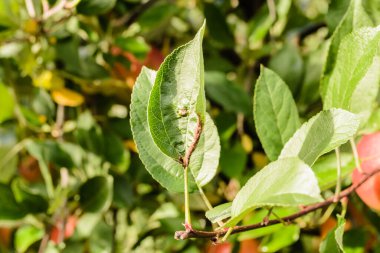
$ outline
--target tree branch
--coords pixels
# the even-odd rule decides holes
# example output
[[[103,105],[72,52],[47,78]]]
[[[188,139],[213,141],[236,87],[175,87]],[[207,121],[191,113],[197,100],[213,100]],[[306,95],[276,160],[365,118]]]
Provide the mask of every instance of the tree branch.
[[[364,175],[366,176],[358,183],[352,185],[341,192],[338,196],[337,200],[334,202],[334,196],[327,199],[325,201],[306,206],[298,212],[280,219],[275,219],[264,222],[243,226],[235,226],[231,234],[233,234],[256,229],[281,223],[285,221],[286,222],[290,223],[296,219],[301,217],[307,214],[315,211],[321,208],[326,207],[348,196],[369,179],[376,174],[380,172],[380,168]],[[178,240],[183,240],[191,238],[209,238],[214,241],[217,241],[218,238],[226,234],[227,230],[214,231],[210,231],[194,230],[189,231],[176,231],[174,237]]]
[[[149,1],[144,3],[135,8],[132,12],[128,13],[124,16],[114,21],[113,26],[118,27],[123,26],[127,27],[134,23],[143,12],[144,12],[152,6],[157,2],[160,0],[151,0]]]

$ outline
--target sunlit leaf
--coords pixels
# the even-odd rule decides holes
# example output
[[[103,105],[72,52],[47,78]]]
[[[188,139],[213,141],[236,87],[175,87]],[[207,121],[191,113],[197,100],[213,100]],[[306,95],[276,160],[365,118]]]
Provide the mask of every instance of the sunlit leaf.
[[[317,180],[313,172],[309,166],[297,158],[284,158],[271,163],[265,167],[248,180],[248,181],[238,193],[233,201],[231,211],[232,215],[226,226],[232,226],[239,222],[246,214],[255,209],[261,207],[286,206],[293,206],[311,204],[322,200]]]
[[[182,158],[191,147],[198,128],[198,119],[203,125],[205,122],[205,113],[204,75],[202,42],[205,25],[204,23],[193,40],[173,51],[165,60],[159,69],[149,98],[148,111],[148,119],[150,131],[154,141],[163,153],[176,160]]]
[[[338,53],[337,53],[335,66],[330,75],[325,76],[321,84],[322,96],[324,107],[325,109],[336,108],[351,110],[352,97],[360,82],[366,75],[373,63],[378,51],[378,46],[380,39],[380,27],[374,28],[363,28],[355,31],[345,37],[340,44]]]
[[[319,113],[301,126],[294,134],[285,145],[280,155],[280,158],[289,157],[298,157],[310,166],[322,155],[345,143],[356,134],[359,126],[359,118],[354,114],[341,109],[330,109]]]
[[[282,79],[274,72],[262,66],[261,73],[256,83],[254,97],[254,107],[253,111],[256,130],[266,153],[270,160],[276,160],[285,144],[299,127],[300,123],[297,108],[290,91]]]

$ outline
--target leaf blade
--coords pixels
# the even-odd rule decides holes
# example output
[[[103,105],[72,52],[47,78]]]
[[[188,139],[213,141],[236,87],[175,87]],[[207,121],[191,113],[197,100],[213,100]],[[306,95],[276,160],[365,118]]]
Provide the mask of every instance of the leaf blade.
[[[341,109],[332,109],[328,110],[322,111],[303,124],[294,134],[285,145],[279,157],[281,158],[290,157],[298,157],[310,166],[322,155],[347,142],[350,138],[354,136],[358,129],[360,123],[358,117],[354,114]]]
[[[198,116],[203,124],[205,121],[205,114],[204,73],[202,47],[202,42],[205,25],[204,23],[193,40],[173,51],[165,60],[157,72],[157,76],[149,98],[148,111],[148,120],[150,129],[153,139],[162,152],[176,160],[178,160],[185,155],[186,151],[190,148],[194,140],[196,133]]]
[[[260,207],[289,206],[304,204],[310,204],[321,200],[320,191],[317,180],[313,172],[309,166],[296,157],[281,159],[271,163],[253,176],[247,182],[238,193],[233,201],[231,209],[231,218],[225,226],[233,226],[242,219],[244,215],[256,208]],[[283,179],[288,177],[288,181]]]
[[[284,81],[274,72],[269,69],[262,67],[260,76],[257,81],[254,94],[254,119],[255,125],[260,141],[263,145],[263,147],[270,160],[276,160],[280,153],[283,147],[289,139],[299,127],[300,123],[297,108],[291,93]]]

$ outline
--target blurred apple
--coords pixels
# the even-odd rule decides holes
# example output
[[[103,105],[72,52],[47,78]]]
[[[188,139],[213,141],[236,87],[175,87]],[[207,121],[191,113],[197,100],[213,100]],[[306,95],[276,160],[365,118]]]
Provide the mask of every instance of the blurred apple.
[[[56,244],[58,244],[62,242],[62,239],[66,239],[71,237],[74,234],[75,228],[77,224],[77,217],[73,215],[72,215],[67,218],[65,226],[63,233],[64,233],[62,237],[61,232],[61,228],[63,225],[63,221],[58,221],[52,229],[50,233],[50,240],[54,242]]]
[[[248,239],[240,242],[240,247],[238,252],[241,253],[258,253],[259,251],[259,242],[253,239]],[[207,247],[206,253],[232,253],[233,249],[233,244],[229,242],[223,242],[225,243],[211,244]]]
[[[0,245],[2,245],[6,247],[8,247],[9,246],[11,241],[12,231],[10,228],[4,227],[0,227]]]
[[[352,178],[353,184],[357,184],[359,182],[364,178],[366,173],[369,173],[376,169],[380,168],[380,131],[372,134],[364,135],[357,145],[358,154],[361,161],[362,174],[356,167],[352,174]],[[371,208],[375,210],[380,211],[380,173],[372,177],[368,180],[356,190],[356,192],[363,202]]]

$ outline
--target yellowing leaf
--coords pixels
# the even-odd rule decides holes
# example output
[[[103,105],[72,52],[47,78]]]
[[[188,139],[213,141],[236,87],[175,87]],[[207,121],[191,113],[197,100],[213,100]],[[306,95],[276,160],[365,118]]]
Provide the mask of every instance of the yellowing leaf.
[[[44,88],[49,90],[53,89],[57,89],[65,87],[64,86],[64,80],[53,72],[48,70],[45,70],[40,73],[40,74],[33,78],[33,84],[34,86]]]
[[[75,107],[81,105],[84,101],[84,97],[79,93],[75,91],[65,88],[60,88],[62,89],[57,89],[52,91],[52,97],[55,102],[60,105],[72,107]]]
[[[37,34],[38,30],[39,30],[39,26],[38,22],[34,19],[28,19],[23,25],[23,29],[26,33],[33,34]]]

